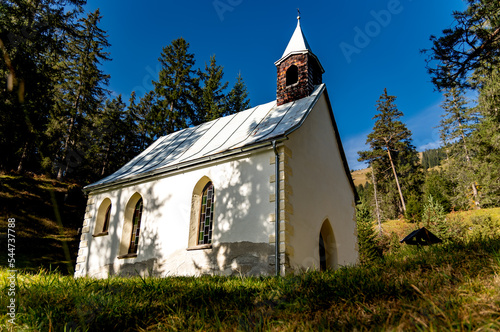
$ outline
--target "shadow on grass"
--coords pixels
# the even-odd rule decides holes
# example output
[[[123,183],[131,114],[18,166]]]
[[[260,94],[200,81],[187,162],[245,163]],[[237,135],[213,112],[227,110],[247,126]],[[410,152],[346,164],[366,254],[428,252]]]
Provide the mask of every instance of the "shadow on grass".
[[[0,247],[5,249],[0,250],[0,266],[7,267],[8,262],[7,239],[7,218],[15,218],[15,268],[30,271],[36,271],[41,268],[58,270],[63,274],[71,274],[74,267],[78,249],[78,229],[82,224],[86,201],[83,194],[77,185],[36,176],[0,175],[0,237]],[[56,218],[56,209],[61,218],[60,224]],[[70,254],[65,254],[65,246]]]

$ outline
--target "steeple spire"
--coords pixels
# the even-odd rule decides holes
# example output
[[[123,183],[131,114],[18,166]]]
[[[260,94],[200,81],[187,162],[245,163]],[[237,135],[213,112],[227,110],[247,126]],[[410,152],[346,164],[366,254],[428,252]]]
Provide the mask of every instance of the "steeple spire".
[[[314,88],[314,86],[322,83],[322,76],[324,70],[319,61],[312,51],[302,31],[300,23],[300,12],[298,8],[297,25],[293,34],[281,58],[275,62],[278,71],[277,86],[277,104],[279,105],[300,99],[310,95]]]
[[[298,54],[308,52],[313,53],[302,31],[300,23],[300,11],[297,17],[297,26],[281,58],[275,63],[276,65],[287,57],[292,54]]]

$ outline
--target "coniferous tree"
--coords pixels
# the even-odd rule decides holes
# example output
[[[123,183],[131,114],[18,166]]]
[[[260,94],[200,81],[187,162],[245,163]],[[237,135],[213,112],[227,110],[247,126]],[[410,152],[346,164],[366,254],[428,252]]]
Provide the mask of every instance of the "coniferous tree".
[[[178,38],[169,45],[163,48],[159,60],[162,66],[159,75],[158,83],[153,80],[155,101],[152,109],[148,116],[151,124],[151,135],[154,139],[187,127],[191,124],[191,119],[194,114],[193,101],[196,97],[199,81],[195,75],[196,73],[193,67],[195,63],[194,54],[189,53],[189,44],[182,38]]]
[[[372,263],[381,256],[381,251],[378,249],[376,241],[376,234],[373,225],[373,221],[370,214],[369,210],[366,206],[362,205],[358,205],[356,208],[357,230],[358,234],[359,254],[359,259],[361,264],[368,264]]]
[[[373,130],[368,136],[367,143],[370,147],[370,150],[357,152],[360,156],[359,161],[365,161],[370,160],[372,167],[376,172],[378,188],[384,197],[383,209],[393,217],[406,212],[405,195],[413,194],[419,196],[422,179],[421,167],[415,147],[411,143],[411,133],[399,119],[404,115],[394,103],[395,97],[387,95],[387,90],[384,88],[384,92],[377,102],[377,109],[379,113],[374,116],[376,120]],[[391,207],[397,209],[389,211]]]
[[[101,61],[110,60],[105,48],[109,46],[106,33],[98,27],[99,22],[102,17],[98,9],[80,21],[78,34],[74,35],[68,44],[68,52],[71,56],[63,62],[65,73],[63,79],[57,86],[58,99],[52,117],[52,125],[61,129],[62,143],[56,161],[58,165],[57,178],[60,179],[73,168],[78,166],[79,162],[70,157],[81,156],[85,154],[85,150],[92,142],[85,142],[81,134],[85,126],[90,126],[89,122],[92,116],[99,107],[102,100],[107,92],[105,88],[109,80],[109,75],[105,74],[100,67]]]
[[[250,102],[248,98],[248,93],[246,87],[240,72],[237,77],[237,80],[227,97],[227,102],[225,106],[226,109],[223,115],[227,115],[243,111],[250,108]]]
[[[441,124],[441,136],[448,144],[448,148],[450,156],[447,169],[447,173],[456,185],[456,195],[454,200],[457,205],[463,207],[467,205],[466,202],[472,194],[473,205],[478,208],[480,207],[479,196],[477,186],[476,174],[477,164],[473,155],[473,149],[471,139],[471,135],[478,121],[478,117],[474,109],[466,106],[467,102],[463,96],[463,92],[456,88],[452,88],[445,93],[445,100],[442,106],[445,113],[442,117]]]
[[[141,98],[138,105],[136,102],[136,96],[135,92],[132,92],[129,100],[129,104],[126,111],[126,120],[129,124],[130,136],[129,140],[130,140],[129,148],[133,153],[133,157],[147,148],[153,141],[153,139],[150,135],[150,125],[148,121],[148,117],[153,106],[154,91],[150,91]]]
[[[36,169],[44,151],[44,131],[49,118],[49,113],[54,104],[53,89],[62,72],[57,64],[64,55],[64,49],[67,39],[74,31],[75,18],[81,12],[84,1],[78,0],[44,0],[34,1],[21,0],[17,1],[2,1],[0,5],[0,59],[0,90],[2,98],[0,100],[0,145],[2,152],[0,167],[8,170],[15,169],[22,172],[27,168]]]
[[[213,120],[225,115],[229,110],[226,106],[226,96],[224,92],[228,85],[228,82],[223,82],[223,66],[217,65],[215,56],[214,55],[210,57],[210,64],[205,64],[205,71],[198,73],[202,85],[200,88],[200,97],[198,101],[196,116],[196,120],[192,123],[196,125],[205,122]]]
[[[443,37],[430,36],[434,46],[429,50],[423,50],[430,53],[427,68],[432,77],[432,81],[439,90],[455,87],[466,87],[475,86],[476,82],[468,79],[470,74],[486,66],[498,67],[500,63],[500,1],[467,0],[468,4],[467,10],[453,12],[454,25],[443,30]]]
[[[439,38],[432,36],[433,44],[428,61],[427,68],[432,77],[432,81],[439,90],[448,90],[448,94],[452,94],[451,88],[467,88],[476,89],[478,93],[477,120],[469,121],[470,114],[466,114],[465,125],[455,131],[459,133],[454,141],[444,127],[442,135],[444,146],[449,159],[448,174],[453,181],[456,192],[453,202],[461,208],[478,207],[479,203],[483,206],[494,206],[500,204],[500,182],[498,137],[500,119],[498,115],[499,95],[498,73],[500,66],[500,2],[494,1],[468,0],[467,10],[453,13],[454,23],[451,27],[444,30]],[[460,134],[462,128],[466,130],[465,134]]]
[[[500,206],[500,106],[500,66],[493,68],[484,68],[485,73],[481,76],[481,87],[479,93],[477,109],[481,118],[473,134],[473,141],[475,145],[475,158],[478,164],[477,171],[477,178],[480,179],[480,187],[481,205],[485,207],[491,207]]]
[[[95,128],[98,139],[99,153],[100,159],[99,172],[100,178],[115,171],[122,166],[134,156],[129,156],[129,147],[127,144],[126,138],[130,128],[126,122],[125,109],[126,105],[122,100],[121,94],[112,100],[107,100],[102,111],[95,120]]]
[[[446,212],[450,212],[452,209],[452,205],[451,201],[453,194],[453,185],[451,181],[447,175],[445,171],[437,171],[433,170],[426,173],[425,181],[423,185],[423,197],[429,197],[430,194],[435,201],[439,203],[444,209]]]

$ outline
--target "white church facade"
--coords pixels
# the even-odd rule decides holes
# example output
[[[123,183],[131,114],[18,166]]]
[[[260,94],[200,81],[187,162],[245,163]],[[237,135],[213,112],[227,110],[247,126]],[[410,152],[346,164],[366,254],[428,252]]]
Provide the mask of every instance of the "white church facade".
[[[74,277],[89,276],[103,279],[109,275],[154,275],[158,276],[216,274],[225,275],[268,275],[296,273],[306,269],[324,269],[356,264],[358,259],[355,207],[356,195],[340,139],[326,87],[322,82],[323,69],[318,59],[312,52],[302,32],[300,21],[282,57],[277,62],[277,100],[225,117],[161,137],[147,149],[113,174],[84,188],[88,198]]]

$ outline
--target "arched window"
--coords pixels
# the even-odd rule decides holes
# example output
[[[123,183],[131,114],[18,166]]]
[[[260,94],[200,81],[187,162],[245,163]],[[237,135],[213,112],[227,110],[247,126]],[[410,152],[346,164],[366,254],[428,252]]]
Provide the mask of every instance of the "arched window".
[[[110,204],[107,209],[105,214],[104,221],[102,229],[102,232],[108,232],[110,219],[111,209],[112,205]]]
[[[129,245],[128,253],[131,254],[137,253],[138,244],[139,240],[140,228],[142,214],[143,206],[143,202],[142,197],[136,204],[134,211],[132,227],[130,246]]]
[[[214,203],[214,187],[211,181],[210,183],[209,181],[203,190],[200,212],[199,230],[198,245],[207,244],[212,244],[213,215]]]
[[[203,176],[196,184],[193,190],[191,206],[191,211],[189,231],[188,250],[206,249],[211,248],[213,239],[215,196],[215,187],[210,178]]]
[[[286,86],[289,86],[294,84],[298,82],[298,67],[294,65],[292,65],[287,69],[286,74]]]
[[[124,221],[120,243],[119,254],[118,258],[132,258],[137,256],[143,210],[143,198],[139,193],[135,193],[128,202],[125,208]]]
[[[96,222],[93,235],[94,237],[107,235],[109,228],[111,216],[111,210],[112,206],[110,198],[105,198],[99,207],[97,214]]]

